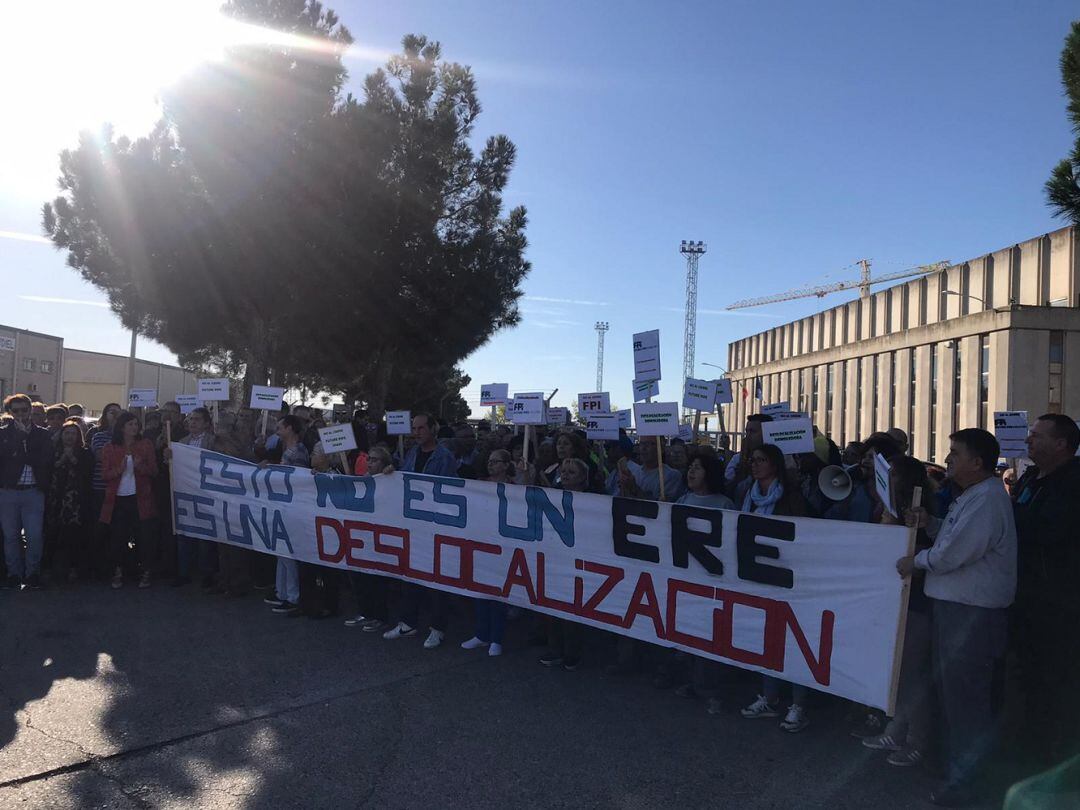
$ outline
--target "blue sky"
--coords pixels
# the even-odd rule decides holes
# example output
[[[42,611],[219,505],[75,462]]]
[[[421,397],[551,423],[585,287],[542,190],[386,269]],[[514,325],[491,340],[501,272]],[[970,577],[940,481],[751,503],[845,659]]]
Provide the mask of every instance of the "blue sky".
[[[519,148],[507,202],[528,206],[531,274],[526,283],[522,325],[498,335],[463,364],[474,381],[466,396],[478,400],[480,383],[508,382],[512,391],[559,390],[555,405],[595,388],[596,319],[609,321],[604,385],[621,408],[630,404],[631,333],[659,328],[664,370],[660,399],[680,398],[685,264],[677,249],[681,238],[707,241],[699,284],[698,376],[715,375],[702,361],[726,365],[727,342],[845,300],[844,294],[730,313],[721,310],[733,300],[856,276],[855,261],[869,257],[880,274],[944,259],[962,261],[1061,226],[1045,206],[1041,185],[1071,144],[1057,62],[1076,4],[1063,2],[779,2],[647,3],[331,2],[362,47],[392,52],[406,31],[441,40],[446,58],[474,66],[484,109],[476,136],[505,132]],[[78,120],[65,120],[63,95],[47,117],[48,127],[34,128],[43,89],[22,95],[22,135],[0,135],[0,259],[7,294],[0,298],[0,323],[60,334],[74,347],[126,354],[129,341],[97,292],[74,274],[48,245],[2,235],[39,233],[39,204],[53,194],[57,152],[99,113],[136,133],[148,117],[135,114],[132,93],[146,110],[152,100],[143,86],[129,90],[124,70],[114,70],[117,91],[78,105]],[[364,49],[348,61],[354,89],[375,64]],[[143,343],[139,356],[171,361],[167,349]]]

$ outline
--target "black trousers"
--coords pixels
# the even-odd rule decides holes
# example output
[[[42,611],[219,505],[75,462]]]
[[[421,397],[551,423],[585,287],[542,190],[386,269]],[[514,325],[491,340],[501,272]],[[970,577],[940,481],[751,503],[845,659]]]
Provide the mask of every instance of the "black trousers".
[[[114,567],[123,567],[128,551],[129,543],[134,543],[136,554],[143,571],[150,571],[155,560],[156,546],[156,534],[153,520],[140,520],[136,496],[117,496],[111,518],[109,536],[110,561]]]

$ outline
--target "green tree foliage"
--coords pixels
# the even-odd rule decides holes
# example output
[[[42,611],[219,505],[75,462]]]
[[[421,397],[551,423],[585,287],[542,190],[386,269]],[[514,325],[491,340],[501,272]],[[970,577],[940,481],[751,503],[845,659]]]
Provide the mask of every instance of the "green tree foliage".
[[[1067,114],[1077,139],[1069,156],[1058,163],[1045,186],[1048,203],[1056,215],[1067,219],[1074,224],[1080,224],[1080,21],[1075,21],[1072,25],[1060,58],[1060,64],[1064,89],[1068,99]]]
[[[43,210],[44,229],[74,269],[105,292],[125,325],[164,343],[183,357],[246,369],[247,382],[313,380],[367,402],[374,415],[418,383],[438,399],[455,383],[456,364],[501,328],[517,323],[519,286],[527,272],[524,208],[502,215],[502,194],[515,158],[514,146],[505,136],[491,137],[477,154],[471,145],[480,105],[470,69],[442,61],[440,46],[420,36],[405,36],[402,53],[364,80],[363,99],[344,94],[343,51],[353,39],[334,14],[313,0],[233,0],[225,9],[237,19],[296,35],[296,40],[231,48],[224,62],[205,65],[163,95],[163,119],[150,135],[131,142],[106,130],[98,137],[82,134],[78,147],[61,154],[60,195]]]

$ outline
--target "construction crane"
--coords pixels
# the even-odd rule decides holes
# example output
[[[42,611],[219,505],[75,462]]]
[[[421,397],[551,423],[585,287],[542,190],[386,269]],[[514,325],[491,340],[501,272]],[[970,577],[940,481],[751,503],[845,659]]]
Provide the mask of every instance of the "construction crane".
[[[950,266],[950,261],[941,261],[933,264],[920,266],[872,278],[870,274],[871,260],[863,259],[858,262],[861,268],[860,279],[843,281],[819,286],[802,288],[764,297],[737,301],[727,306],[726,310],[734,310],[808,297],[823,297],[828,294],[858,288],[862,298],[869,297],[871,285],[938,272]]]

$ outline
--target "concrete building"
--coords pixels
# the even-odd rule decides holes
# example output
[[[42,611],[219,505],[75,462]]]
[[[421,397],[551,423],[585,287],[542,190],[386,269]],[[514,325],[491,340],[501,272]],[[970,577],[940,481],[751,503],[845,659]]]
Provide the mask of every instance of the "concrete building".
[[[790,401],[792,409],[809,413],[815,425],[840,445],[890,427],[900,427],[911,435],[913,455],[942,464],[948,449],[948,434],[962,427],[992,428],[993,410],[1027,410],[1031,419],[1044,412],[1063,412],[1080,418],[1080,256],[1080,230],[1068,227],[874,293],[731,343],[728,360],[735,402],[724,407],[728,426],[739,431],[747,415],[772,402]],[[754,398],[755,380],[761,380],[763,399]],[[1071,358],[1073,374],[1066,369]]]
[[[61,389],[61,373],[63,354],[63,339],[59,337],[0,325],[0,399],[16,392],[27,393],[33,398],[50,404],[59,400]]]
[[[66,348],[63,353],[63,402],[80,402],[91,412],[97,414],[110,402],[126,403],[129,358],[125,356]],[[156,388],[159,402],[165,402],[180,394],[194,394],[197,390],[197,375],[180,367],[136,359],[134,388]]]

